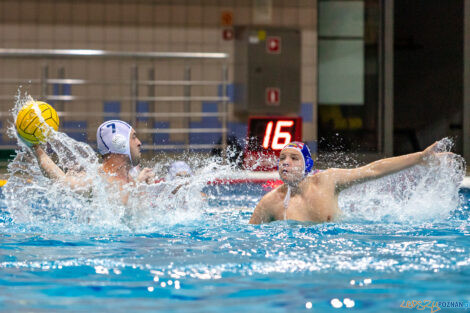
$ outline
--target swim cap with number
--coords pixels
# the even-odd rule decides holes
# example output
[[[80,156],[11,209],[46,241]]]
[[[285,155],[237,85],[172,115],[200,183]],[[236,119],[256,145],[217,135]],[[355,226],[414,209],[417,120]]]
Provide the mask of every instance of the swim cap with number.
[[[132,163],[129,144],[132,127],[127,123],[123,121],[119,120],[111,120],[103,123],[98,127],[97,134],[97,145],[99,153],[103,155],[110,153],[122,154],[127,155]]]

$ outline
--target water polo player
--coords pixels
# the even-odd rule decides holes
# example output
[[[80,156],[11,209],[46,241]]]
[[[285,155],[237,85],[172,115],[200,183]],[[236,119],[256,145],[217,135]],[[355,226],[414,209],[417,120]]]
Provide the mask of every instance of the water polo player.
[[[129,172],[132,168],[140,163],[141,155],[140,149],[141,143],[137,137],[134,129],[128,123],[118,120],[111,120],[103,123],[97,128],[97,144],[99,153],[103,156],[102,171],[106,176],[107,181],[113,184],[117,184],[122,192],[124,185],[136,182],[142,182],[153,183],[155,175],[151,169],[145,167],[138,175],[134,181]],[[91,185],[90,178],[84,173],[69,173],[65,174],[51,159],[43,149],[38,145],[33,145],[32,149],[37,159],[40,166],[47,176],[52,179],[62,181],[67,184],[73,189],[77,191],[88,191]],[[121,192],[121,196],[123,203],[127,203],[128,194]]]
[[[338,195],[340,191],[354,184],[391,174],[428,160],[428,156],[435,154],[437,142],[430,146],[423,151],[406,155],[379,160],[362,167],[351,169],[342,169],[332,168],[324,171],[312,173],[313,163],[310,152],[306,144],[299,142],[290,142],[281,151],[279,161],[279,174],[283,184],[265,195],[257,205],[250,220],[251,224],[265,223],[277,220],[289,220],[319,222],[327,222],[337,219],[340,214],[338,203]]]
[[[128,123],[118,120],[111,120],[101,124],[97,130],[97,145],[99,153],[103,156],[103,170],[109,174],[117,174],[116,178],[124,183],[128,183],[132,181],[130,174],[131,169],[139,164],[141,159],[141,150],[140,152],[141,142],[137,137],[134,129]],[[148,183],[153,183],[155,175],[150,168],[144,168],[137,176],[137,181],[144,181]]]

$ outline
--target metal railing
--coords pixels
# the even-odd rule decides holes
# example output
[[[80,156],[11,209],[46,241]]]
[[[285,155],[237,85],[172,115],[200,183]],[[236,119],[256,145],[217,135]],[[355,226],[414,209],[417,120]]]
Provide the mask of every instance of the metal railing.
[[[155,52],[123,52],[115,51],[74,49],[68,50],[16,49],[0,49],[0,59],[25,59],[38,61],[36,65],[41,66],[41,77],[14,78],[0,77],[0,85],[10,84],[16,86],[27,84],[39,87],[40,93],[31,96],[44,101],[57,101],[62,103],[71,103],[79,101],[95,101],[103,103],[107,101],[122,101],[130,104],[130,109],[124,112],[82,111],[70,111],[57,109],[60,117],[98,117],[102,118],[119,116],[121,118],[129,120],[139,134],[186,134],[184,144],[144,144],[143,149],[200,149],[221,148],[224,153],[226,149],[228,109],[229,98],[226,93],[228,78],[227,59],[229,55],[225,53]],[[114,79],[104,80],[73,78],[66,78],[64,67],[59,70],[58,78],[49,78],[50,67],[49,62],[56,60],[66,60],[73,59],[113,59],[118,61],[129,60],[133,61],[128,79]],[[148,71],[148,79],[139,79],[139,70],[143,67],[137,62],[143,61],[167,60],[182,60],[191,62],[195,60],[222,60],[220,67],[220,80],[191,80],[191,67],[188,63],[184,69],[184,80],[155,80],[155,67],[151,65]],[[109,86],[129,87],[129,95],[125,96],[107,98],[98,95],[78,94],[72,95],[50,94],[49,90],[52,85],[61,86],[65,85],[76,86],[101,86],[105,88]],[[184,127],[172,128],[136,127],[139,118],[165,118],[169,119],[180,118],[184,119]],[[183,112],[137,112],[137,106],[140,101],[151,102],[155,107],[157,103],[172,103],[179,102],[183,103]],[[190,133],[221,133],[221,144],[196,144],[188,142]],[[220,118],[221,128],[189,128],[190,118],[215,117]],[[219,104],[219,112],[191,112],[191,106],[195,103],[199,103],[204,101],[215,102]],[[222,90],[222,95],[198,96],[192,95],[192,89],[196,86],[207,86]],[[160,96],[156,94],[155,87],[183,87],[182,95]],[[3,104],[0,113],[0,117],[9,116],[12,102],[8,102],[7,110]],[[10,101],[14,99],[13,95],[0,94],[0,102]],[[138,92],[143,87],[147,87],[147,95],[142,95]],[[0,149],[12,149],[11,145],[0,145]],[[94,132],[90,129],[82,129],[88,131]],[[5,133],[5,128],[1,131]]]

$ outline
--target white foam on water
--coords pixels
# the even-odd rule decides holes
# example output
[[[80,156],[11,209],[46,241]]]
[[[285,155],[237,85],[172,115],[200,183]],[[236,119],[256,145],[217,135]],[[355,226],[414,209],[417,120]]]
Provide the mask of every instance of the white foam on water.
[[[125,207],[120,200],[118,186],[109,184],[102,172],[99,158],[96,153],[88,144],[76,141],[65,134],[51,130],[46,149],[56,164],[66,172],[82,173],[83,178],[92,182],[84,194],[75,192],[62,183],[52,181],[44,176],[32,152],[17,136],[14,123],[10,124],[8,131],[9,136],[17,139],[20,147],[17,151],[17,157],[8,166],[9,177],[8,182],[2,189],[8,212],[14,223],[41,229],[42,231],[65,232],[102,231],[150,231],[159,227],[192,221],[199,218],[206,202],[200,192],[208,181],[222,172],[231,171],[230,166],[222,166],[211,160],[192,159],[192,163],[200,168],[197,175],[188,178],[149,185],[145,184],[129,185],[123,188],[130,193],[128,203]],[[19,97],[12,111],[13,122],[21,107],[33,98],[27,96]],[[161,166],[157,164],[154,169],[158,170]]]

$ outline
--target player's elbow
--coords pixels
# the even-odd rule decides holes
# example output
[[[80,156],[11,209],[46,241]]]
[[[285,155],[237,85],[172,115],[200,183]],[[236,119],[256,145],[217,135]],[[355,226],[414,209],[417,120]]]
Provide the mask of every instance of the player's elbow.
[[[264,223],[261,212],[260,211],[258,208],[256,208],[251,217],[249,221],[249,224],[260,224]]]
[[[249,224],[261,224],[261,222],[262,222],[257,213],[256,208],[252,215],[249,221]]]

